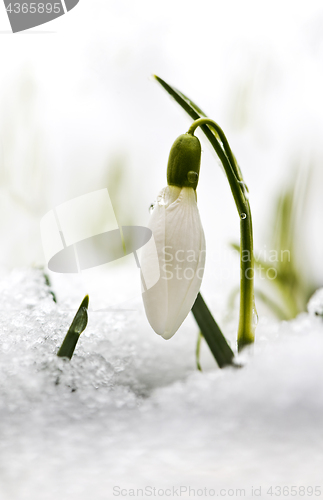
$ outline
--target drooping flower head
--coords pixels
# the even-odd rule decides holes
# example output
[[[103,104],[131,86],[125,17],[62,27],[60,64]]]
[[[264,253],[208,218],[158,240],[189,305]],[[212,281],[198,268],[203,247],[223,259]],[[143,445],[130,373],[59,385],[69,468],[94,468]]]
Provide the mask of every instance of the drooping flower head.
[[[154,208],[151,214],[148,226],[152,231],[157,250],[160,278],[154,286],[143,292],[143,301],[148,320],[155,332],[167,339],[171,338],[178,329],[190,311],[195,301],[201,285],[205,263],[205,241],[204,234],[197,205],[196,190],[200,165],[201,149],[199,141],[195,136],[184,134],[175,141],[170,153],[167,172],[168,185],[159,194]],[[155,262],[151,245],[143,248],[141,261],[142,276],[149,275]]]

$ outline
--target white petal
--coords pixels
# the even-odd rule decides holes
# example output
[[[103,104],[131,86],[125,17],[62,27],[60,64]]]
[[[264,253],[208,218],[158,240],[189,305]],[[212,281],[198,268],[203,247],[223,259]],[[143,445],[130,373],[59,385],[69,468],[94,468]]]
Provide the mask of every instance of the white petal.
[[[158,255],[158,260],[160,275],[159,281],[151,288],[144,292],[142,295],[147,318],[153,329],[158,333],[164,331],[167,318],[168,305],[167,284],[165,279],[163,279],[165,273],[164,273],[162,265],[162,254],[161,252],[165,245],[165,212],[166,208],[164,203],[160,203],[157,199],[157,203],[151,215],[148,226],[152,231]],[[151,271],[154,264],[151,253],[144,247],[142,251],[141,260],[141,269],[144,276],[148,276]]]
[[[167,322],[163,337],[169,339],[178,329],[190,311],[193,305],[201,285],[205,263],[205,239],[196,202],[196,198],[195,191],[191,188],[183,188],[179,197],[166,211],[166,244],[173,247],[172,253],[174,257],[172,264],[173,278],[168,281],[168,313]]]
[[[177,330],[191,309],[201,285],[205,261],[205,240],[197,206],[195,191],[191,188],[180,188],[169,186],[163,190],[158,198],[156,207],[152,213],[149,225],[153,233],[158,253],[161,276],[157,284],[146,292],[143,293],[143,299],[148,320],[155,331],[166,339],[170,338]],[[149,265],[149,255],[143,253],[141,265],[145,267]]]

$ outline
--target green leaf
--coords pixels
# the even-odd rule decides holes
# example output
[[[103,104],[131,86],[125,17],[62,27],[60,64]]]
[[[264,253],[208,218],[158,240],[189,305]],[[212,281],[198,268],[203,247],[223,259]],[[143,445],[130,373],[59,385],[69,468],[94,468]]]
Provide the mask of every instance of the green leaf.
[[[200,353],[201,343],[203,336],[201,332],[202,331],[199,331],[196,346],[196,365],[198,370],[201,371],[202,371],[202,368],[200,362]]]
[[[241,171],[236,160],[222,131],[219,126],[217,131],[207,125],[202,125],[201,128],[204,133],[222,162],[227,163],[229,167],[233,170],[235,176],[245,187],[248,192],[248,189],[245,184],[242,177]],[[167,92],[187,113],[190,117],[194,120],[207,116],[194,102],[181,92],[167,83],[162,79],[156,75],[154,77],[157,81]]]
[[[198,293],[196,300],[192,308],[192,312],[199,327],[219,367],[222,368],[228,365],[233,365],[234,354],[220,329],[209,310],[200,293]]]
[[[86,295],[81,304],[71,324],[69,329],[59,350],[57,354],[58,357],[65,357],[71,359],[73,355],[76,345],[79,339],[80,335],[85,329],[87,325],[88,321],[88,313],[89,297],[90,296]]]

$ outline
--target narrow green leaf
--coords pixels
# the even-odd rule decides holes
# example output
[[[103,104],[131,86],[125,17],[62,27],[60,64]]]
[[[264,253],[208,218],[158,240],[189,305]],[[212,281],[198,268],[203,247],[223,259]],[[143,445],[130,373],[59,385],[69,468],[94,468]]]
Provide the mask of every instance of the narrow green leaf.
[[[192,308],[192,312],[199,327],[219,367],[222,368],[228,365],[233,365],[234,354],[227,342],[224,336],[209,310],[203,299],[201,294],[199,293]]]
[[[200,362],[200,353],[201,343],[203,336],[201,332],[202,331],[199,331],[196,346],[196,365],[198,370],[201,371],[202,371],[201,365]]]
[[[80,335],[85,329],[87,325],[88,321],[88,313],[89,297],[90,296],[86,295],[81,304],[71,324],[69,329],[59,350],[57,354],[58,357],[65,357],[71,359],[73,355],[76,345],[79,339]]]
[[[56,295],[55,294],[51,288],[51,283],[48,275],[42,270],[44,279],[47,286],[49,288],[49,292],[52,296],[54,302],[57,303]]]
[[[225,137],[221,129],[217,131],[207,125],[202,125],[201,128],[222,162],[227,163],[241,183],[245,185],[242,176],[241,171]],[[193,120],[207,116],[194,102],[181,92],[167,83],[162,79],[156,75],[154,77],[157,81],[167,92],[187,113]],[[245,186],[247,191],[247,187]]]

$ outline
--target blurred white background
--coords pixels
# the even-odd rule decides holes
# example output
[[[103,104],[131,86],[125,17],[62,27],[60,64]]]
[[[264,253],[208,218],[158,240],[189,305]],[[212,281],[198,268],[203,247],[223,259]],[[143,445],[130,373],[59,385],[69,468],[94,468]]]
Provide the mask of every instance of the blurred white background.
[[[323,214],[322,171],[323,6],[320,0],[300,1],[218,0],[149,2],[142,0],[80,0],[79,4],[65,16],[27,32],[12,34],[4,7],[0,8],[1,77],[0,82],[0,233],[1,237],[0,260],[2,273],[17,265],[46,265],[41,245],[39,223],[42,216],[58,204],[97,189],[108,187],[119,223],[145,225],[148,219],[148,207],[166,182],[166,167],[169,150],[176,137],[188,129],[189,119],[150,76],[155,73],[193,99],[207,114],[221,125],[240,164],[250,191],[250,201],[254,219],[255,245],[257,249],[270,248],[271,219],[275,200],[285,182],[294,175],[293,166],[298,165],[305,169],[313,165],[312,191],[307,212],[299,219],[300,250],[306,242],[306,263],[318,282],[323,281],[321,218]],[[205,140],[198,194],[199,205],[207,240],[208,261],[203,287],[228,283],[228,287],[239,280],[238,259],[228,252],[228,242],[239,240],[239,222],[226,180]]]

